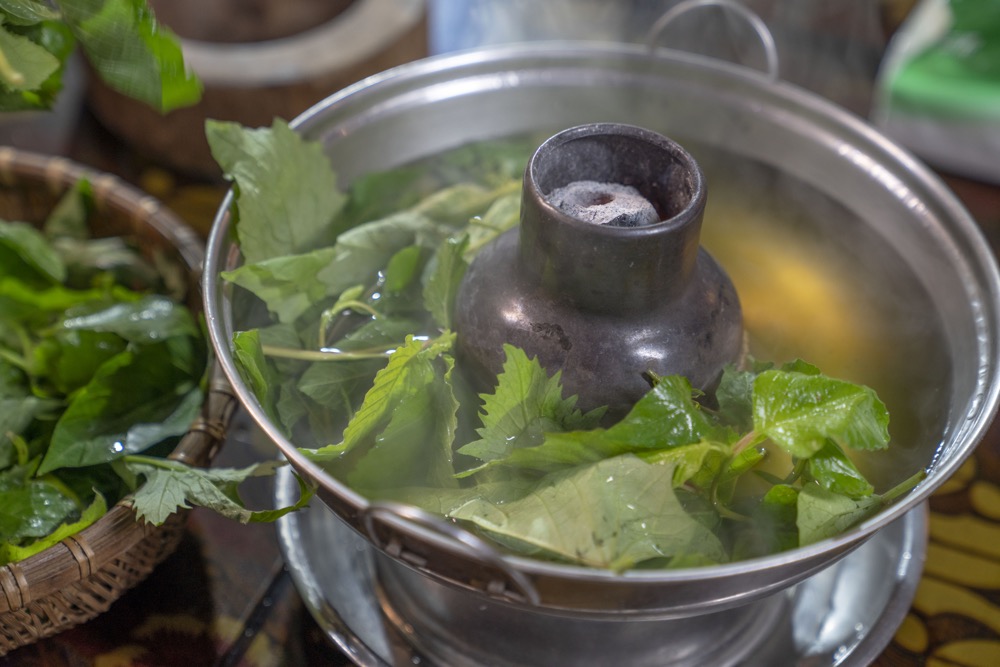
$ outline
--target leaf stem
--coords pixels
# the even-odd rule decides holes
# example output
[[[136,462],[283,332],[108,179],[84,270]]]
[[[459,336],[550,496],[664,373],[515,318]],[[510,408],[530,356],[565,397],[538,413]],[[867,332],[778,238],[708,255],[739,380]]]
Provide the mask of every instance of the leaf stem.
[[[296,349],[270,345],[261,345],[264,355],[275,357],[308,361],[347,361],[377,359],[384,359],[389,357],[395,349],[394,347],[384,348],[370,348],[354,351],[343,351],[334,349],[310,350]]]
[[[358,311],[359,310],[371,315],[373,318],[378,319],[383,317],[383,315],[370,305],[359,300],[351,300],[339,303],[343,310],[354,309],[352,310]]]
[[[744,450],[753,444],[759,436],[755,430],[751,430],[734,444],[732,451],[733,457],[739,454]]]
[[[188,465],[169,459],[132,454],[123,456],[120,460],[131,463],[137,463],[167,470],[178,471],[186,471],[191,469]]]
[[[927,474],[926,470],[922,470],[894,487],[881,496],[881,501],[884,505],[889,503],[908,492],[912,489],[924,479],[926,478]]]

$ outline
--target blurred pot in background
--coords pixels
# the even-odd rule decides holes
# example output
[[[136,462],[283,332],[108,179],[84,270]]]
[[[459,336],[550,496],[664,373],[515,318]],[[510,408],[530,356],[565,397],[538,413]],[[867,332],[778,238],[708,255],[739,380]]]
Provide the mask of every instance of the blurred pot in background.
[[[185,60],[205,85],[201,101],[193,107],[175,110],[163,115],[133,102],[107,87],[95,77],[90,77],[87,95],[89,105],[100,122],[144,156],[194,176],[213,178],[220,176],[204,136],[204,121],[208,118],[234,120],[250,126],[270,124],[274,117],[292,118],[318,100],[347,85],[382,70],[427,55],[425,0],[150,0],[157,19],[180,36]]]
[[[862,116],[868,113],[872,87],[885,46],[884,13],[906,0],[837,0],[739,0],[767,23],[781,58],[781,79],[813,91]],[[567,39],[643,43],[658,18],[682,0],[547,0],[542,3],[531,0],[430,0],[430,46],[433,54],[511,42],[556,39]],[[657,45],[713,57],[764,69],[764,58],[758,38],[749,24],[720,7],[708,7],[701,11],[688,13],[663,32]]]

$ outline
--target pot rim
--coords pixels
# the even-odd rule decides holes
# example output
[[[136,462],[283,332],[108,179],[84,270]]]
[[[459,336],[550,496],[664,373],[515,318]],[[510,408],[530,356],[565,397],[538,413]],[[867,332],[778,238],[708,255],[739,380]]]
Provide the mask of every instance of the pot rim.
[[[930,462],[931,473],[910,492],[890,506],[838,536],[781,553],[719,565],[679,569],[614,571],[548,562],[504,553],[498,556],[511,569],[536,577],[567,577],[583,582],[681,583],[720,580],[846,553],[923,501],[959,468],[989,427],[1000,401],[1000,272],[989,245],[974,219],[942,180],[917,158],[850,112],[790,83],[774,80],[765,73],[702,56],[664,48],[650,49],[638,45],[582,42],[543,42],[486,47],[422,59],[379,73],[327,97],[297,117],[290,125],[305,135],[330,122],[330,116],[345,107],[386,102],[383,94],[398,89],[413,91],[429,83],[441,83],[441,76],[467,77],[488,72],[515,72],[518,65],[540,61],[556,66],[584,66],[615,59],[639,62],[652,58],[693,71],[710,72],[734,84],[755,89],[759,97],[748,102],[757,106],[780,103],[780,109],[800,121],[835,129],[847,140],[829,148],[839,150],[844,158],[865,169],[887,189],[901,187],[897,173],[907,173],[907,183],[919,186],[940,215],[949,219],[955,236],[941,241],[961,244],[950,250],[967,258],[976,276],[963,275],[963,284],[983,290],[975,301],[978,355],[978,374],[975,394],[943,439],[937,450],[960,448],[963,454]],[[234,199],[230,190],[220,206],[209,237],[204,286],[207,318],[213,344],[224,370],[244,406],[300,474],[322,483],[323,489],[353,511],[353,516],[342,516],[355,527],[373,504],[328,474],[297,451],[294,445],[270,426],[254,395],[242,380],[232,358],[221,304],[214,280],[222,268],[230,224],[228,210]],[[404,527],[421,539],[461,556],[470,552],[443,534],[410,524]],[[762,593],[760,589],[727,600],[733,605]],[[831,561],[824,560],[807,571],[808,575]],[[437,577],[432,566],[420,569]]]

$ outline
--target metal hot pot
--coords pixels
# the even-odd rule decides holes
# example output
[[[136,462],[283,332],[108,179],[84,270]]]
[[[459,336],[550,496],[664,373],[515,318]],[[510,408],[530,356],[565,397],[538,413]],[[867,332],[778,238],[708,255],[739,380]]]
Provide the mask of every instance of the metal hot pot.
[[[470,533],[411,508],[368,501],[303,457],[268,419],[235,367],[230,342],[239,317],[219,273],[240,264],[239,248],[233,242],[228,198],[218,214],[209,240],[205,287],[209,330],[220,361],[248,413],[302,477],[318,487],[318,498],[376,549],[382,591],[426,653],[452,665],[457,658],[444,647],[457,638],[468,637],[490,664],[550,664],[554,654],[565,664],[607,664],[608,656],[627,651],[633,664],[664,664],[663,643],[705,647],[758,633],[774,594],[824,569],[918,506],[956,470],[980,439],[996,410],[1000,385],[1000,281],[995,260],[973,220],[935,174],[858,118],[765,72],[669,50],[624,45],[553,43],[495,48],[419,61],[378,75],[327,98],[294,121],[297,131],[324,144],[342,186],[365,173],[393,167],[475,141],[559,130],[591,122],[627,123],[670,135],[710,165],[746,165],[750,174],[767,173],[765,181],[794,199],[806,191],[817,197],[820,222],[794,220],[776,234],[775,250],[799,232],[830,249],[866,289],[837,303],[805,301],[805,316],[822,318],[833,307],[860,321],[871,307],[887,312],[885,327],[865,335],[883,339],[879,355],[857,359],[854,367],[868,367],[887,354],[885,375],[904,374],[900,396],[921,385],[919,408],[902,421],[905,456],[884,472],[899,479],[926,467],[927,478],[901,500],[838,537],[781,554],[720,566],[677,570],[613,573],[500,554]],[[744,291],[735,275],[752,334],[756,295]],[[761,299],[764,327],[768,311],[780,319],[788,304]],[[749,235],[739,245],[755,248],[752,228],[736,226],[720,236]],[[720,202],[726,212],[754,204],[737,200]],[[715,254],[727,268],[726,252]]]

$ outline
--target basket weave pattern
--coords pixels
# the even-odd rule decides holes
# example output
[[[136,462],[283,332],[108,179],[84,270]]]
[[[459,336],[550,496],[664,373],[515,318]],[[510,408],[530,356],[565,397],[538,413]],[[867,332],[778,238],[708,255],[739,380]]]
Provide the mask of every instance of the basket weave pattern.
[[[91,619],[108,609],[117,598],[148,576],[155,566],[173,552],[183,536],[186,514],[176,514],[160,527],[138,522],[126,497],[94,524],[58,544],[20,562],[0,567],[0,655]],[[60,197],[81,178],[87,178],[93,187],[96,210],[91,229],[97,236],[125,236],[150,257],[155,252],[168,252],[190,269],[189,306],[197,313],[201,308],[198,286],[203,255],[202,243],[194,232],[159,203],[111,175],[94,172],[61,158],[47,157],[0,147],[0,219],[37,223],[43,221]],[[181,440],[170,458],[194,465],[210,464],[222,443],[237,402],[220,371],[213,369],[210,386],[200,416]]]

